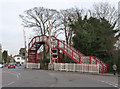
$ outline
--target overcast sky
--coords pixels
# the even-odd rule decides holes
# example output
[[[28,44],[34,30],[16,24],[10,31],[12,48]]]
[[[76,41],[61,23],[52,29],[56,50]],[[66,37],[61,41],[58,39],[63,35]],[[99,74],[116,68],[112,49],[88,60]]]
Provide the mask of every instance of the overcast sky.
[[[23,14],[24,11],[30,9],[34,7],[40,7],[42,6],[48,8],[60,10],[61,9],[65,9],[73,7],[75,7],[75,6],[79,8],[90,9],[94,3],[103,2],[108,2],[112,5],[116,6],[117,9],[119,0],[0,0],[0,42],[2,45],[2,50],[8,50],[9,55],[15,55],[19,53],[19,49],[23,47],[24,47],[24,43],[23,30],[22,22],[20,18],[19,19],[19,14]],[[29,37],[34,34],[33,31],[29,30],[30,29],[25,29],[26,31],[26,36],[27,34],[26,40],[27,38],[27,43],[28,45]],[[60,39],[65,39],[61,37],[60,37]]]

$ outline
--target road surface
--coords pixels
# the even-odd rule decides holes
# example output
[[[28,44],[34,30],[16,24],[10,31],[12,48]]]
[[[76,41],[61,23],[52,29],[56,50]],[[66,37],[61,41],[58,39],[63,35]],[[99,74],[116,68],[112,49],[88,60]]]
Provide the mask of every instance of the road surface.
[[[99,75],[87,74],[83,73],[73,72],[61,72],[57,71],[43,70],[37,70],[25,69],[22,67],[18,67],[15,69],[11,69],[3,68],[2,71],[2,87],[117,87],[118,83],[118,77],[116,76],[109,76],[103,75],[105,76]]]

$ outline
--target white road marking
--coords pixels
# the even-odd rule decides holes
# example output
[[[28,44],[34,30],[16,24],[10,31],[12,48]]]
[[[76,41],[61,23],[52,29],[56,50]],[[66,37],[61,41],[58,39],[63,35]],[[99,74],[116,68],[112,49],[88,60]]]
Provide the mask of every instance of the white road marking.
[[[102,82],[114,87],[118,87],[118,84],[115,84],[109,81],[105,81],[97,79],[93,79],[101,82]]]
[[[19,75],[17,75],[18,80],[19,79]]]
[[[7,84],[6,85],[6,86],[10,85],[16,82],[11,82]]]
[[[114,87],[118,87],[118,84],[113,83],[110,81],[104,81],[99,79],[88,77],[90,76],[84,76],[91,79],[96,80],[100,82],[102,82]]]
[[[17,76],[17,80],[19,80],[20,76],[19,78],[20,74],[19,72],[17,75],[13,73],[6,71],[1,71],[4,72],[11,74],[15,76]],[[14,82],[11,82],[7,84],[2,85],[2,87],[5,87],[10,85],[16,82],[17,81],[12,81]],[[17,73],[16,71],[15,73]]]

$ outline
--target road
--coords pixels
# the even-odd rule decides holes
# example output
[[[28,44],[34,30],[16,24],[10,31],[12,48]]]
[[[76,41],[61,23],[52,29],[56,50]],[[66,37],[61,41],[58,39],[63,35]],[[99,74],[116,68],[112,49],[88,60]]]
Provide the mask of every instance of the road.
[[[22,67],[18,67],[15,69],[11,69],[3,68],[2,71],[2,87],[117,87],[118,83],[118,77],[116,76],[109,76],[103,75],[105,76],[99,75],[87,74],[83,73],[73,72],[61,72],[57,71],[43,70],[37,70],[25,69]]]

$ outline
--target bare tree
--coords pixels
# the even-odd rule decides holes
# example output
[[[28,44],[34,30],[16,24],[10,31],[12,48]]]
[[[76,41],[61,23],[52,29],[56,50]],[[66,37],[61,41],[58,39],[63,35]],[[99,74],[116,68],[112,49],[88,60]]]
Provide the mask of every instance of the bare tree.
[[[115,26],[117,22],[118,18],[118,12],[115,7],[111,5],[107,2],[99,2],[101,3],[97,3],[93,4],[93,8],[94,9],[90,10],[89,11],[90,16],[94,17],[99,18],[99,19],[104,18],[108,21],[109,21],[109,23]]]
[[[116,7],[111,5],[107,2],[103,2],[105,3],[102,2],[100,3],[96,3],[93,5],[93,9],[91,10],[89,10],[89,12],[90,16],[95,17],[101,19],[103,18],[107,20],[107,22],[108,20],[111,25],[112,25],[113,29],[117,35],[115,35],[116,39],[118,39],[118,40],[115,45],[117,47],[116,45],[120,45],[118,44],[119,40],[120,32],[118,28],[119,28],[118,25],[118,23],[117,23],[119,19],[118,16],[118,12],[116,8],[114,8]]]
[[[25,11],[25,15],[20,15],[21,19],[22,17],[23,24],[25,27],[32,28],[35,32],[37,35],[48,35],[49,33],[49,18],[51,18],[51,22],[52,26],[51,24],[51,29],[54,30],[52,31],[57,33],[58,29],[56,28],[59,28],[60,24],[59,26],[59,18],[60,20],[59,12],[57,10],[44,8],[45,7],[35,7],[31,9]]]
[[[71,28],[70,29],[70,24],[72,24],[76,21],[78,20],[78,16],[82,14],[83,12],[83,10],[79,10],[78,8],[70,8],[72,9],[60,10],[61,18],[62,30],[64,31],[66,42],[67,44],[71,44],[72,42],[73,32]]]
[[[31,28],[35,31],[36,35],[48,35],[50,31],[49,28],[49,18],[51,18],[51,28],[53,33],[50,34],[54,34],[54,35],[58,33],[59,32],[59,28],[60,24],[59,22],[60,16],[58,11],[54,9],[49,9],[42,7],[35,7],[31,9],[25,11],[25,15],[20,15],[21,18],[23,22],[23,25],[26,27]],[[46,55],[45,46],[44,44],[44,57],[46,60]]]

